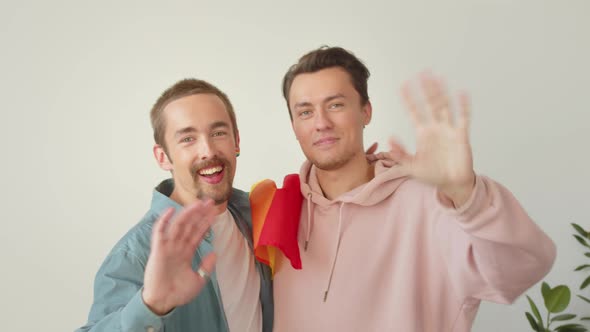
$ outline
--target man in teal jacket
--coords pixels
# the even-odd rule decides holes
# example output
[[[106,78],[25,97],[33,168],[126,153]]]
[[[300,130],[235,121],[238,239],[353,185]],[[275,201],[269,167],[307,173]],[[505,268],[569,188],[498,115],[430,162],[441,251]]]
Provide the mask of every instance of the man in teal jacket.
[[[189,79],[178,82],[163,93],[152,109],[151,116],[155,142],[154,155],[161,168],[172,173],[172,178],[164,181],[155,188],[150,209],[143,219],[118,242],[107,257],[96,275],[94,289],[94,300],[86,325],[76,331],[268,331],[272,331],[273,314],[272,287],[269,268],[255,260],[253,255],[251,213],[247,193],[232,188],[239,148],[239,136],[233,107],[226,95],[214,86],[202,80]]]

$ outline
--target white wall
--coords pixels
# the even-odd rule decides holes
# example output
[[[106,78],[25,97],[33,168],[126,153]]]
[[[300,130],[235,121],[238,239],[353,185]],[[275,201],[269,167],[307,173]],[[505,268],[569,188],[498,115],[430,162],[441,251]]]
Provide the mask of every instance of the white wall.
[[[582,274],[570,272],[583,260],[581,248],[571,240],[570,221],[590,226],[590,183],[588,150],[590,67],[590,1],[544,1],[414,2],[330,1],[293,1],[279,5],[276,1],[245,1],[240,3],[177,1],[173,4],[117,1],[29,1],[0,3],[0,88],[3,191],[1,195],[3,220],[0,235],[0,258],[3,263],[0,284],[0,310],[4,331],[70,331],[84,323],[91,303],[94,273],[112,246],[148,209],[152,186],[167,175],[156,166],[151,153],[152,142],[148,111],[161,92],[180,78],[192,76],[210,80],[228,93],[236,108],[243,142],[236,185],[244,190],[261,178],[281,179],[287,172],[297,172],[303,157],[292,134],[280,88],[283,73],[303,53],[324,44],[339,45],[352,50],[367,63],[372,73],[369,85],[375,116],[367,131],[367,142],[376,140],[382,143],[393,133],[412,146],[413,132],[396,93],[401,83],[426,67],[447,77],[453,88],[468,88],[474,99],[472,138],[477,171],[493,177],[510,187],[533,217],[558,245],[558,259],[547,281],[578,287]],[[511,306],[483,304],[473,331],[529,331],[523,312],[528,307],[522,298]],[[539,299],[537,287],[529,292]]]

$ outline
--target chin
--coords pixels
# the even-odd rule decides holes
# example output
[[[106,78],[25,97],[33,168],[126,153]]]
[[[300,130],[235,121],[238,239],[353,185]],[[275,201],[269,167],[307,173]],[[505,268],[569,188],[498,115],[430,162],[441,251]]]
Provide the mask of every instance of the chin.
[[[203,199],[210,199],[214,201],[215,205],[219,205],[228,201],[232,193],[232,189],[231,185],[224,185],[223,184],[224,188],[215,189],[211,188],[207,190],[199,190],[197,194],[197,198],[202,200]]]
[[[320,160],[322,161],[317,160],[313,160],[312,163],[315,166],[319,169],[326,171],[329,171],[338,169],[347,163],[346,162],[345,160]]]

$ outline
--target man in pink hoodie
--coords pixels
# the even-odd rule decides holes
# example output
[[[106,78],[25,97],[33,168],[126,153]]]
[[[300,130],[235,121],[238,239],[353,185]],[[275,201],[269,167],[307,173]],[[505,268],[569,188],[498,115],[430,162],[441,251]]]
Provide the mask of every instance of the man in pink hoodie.
[[[360,60],[344,49],[324,47],[304,55],[284,76],[283,90],[295,134],[307,159],[300,171],[301,191],[304,198],[297,237],[303,269],[294,269],[286,257],[278,255],[274,277],[275,331],[469,331],[481,300],[510,303],[549,272],[557,252],[552,241],[530,218],[510,192],[498,183],[474,172],[472,153],[468,136],[470,107],[466,95],[452,101],[440,80],[427,73],[418,79],[422,98],[418,99],[413,86],[409,84],[402,89],[402,95],[416,129],[416,151],[413,155],[393,140],[386,159],[371,163],[364,157],[363,128],[370,123],[372,110],[367,91],[368,70]]]

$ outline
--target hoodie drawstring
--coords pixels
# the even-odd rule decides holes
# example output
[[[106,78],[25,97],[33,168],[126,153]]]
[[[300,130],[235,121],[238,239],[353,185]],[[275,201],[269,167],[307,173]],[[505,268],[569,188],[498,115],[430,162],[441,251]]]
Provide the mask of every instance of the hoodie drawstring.
[[[339,210],[339,214],[337,231],[336,235],[337,237],[336,248],[334,256],[332,262],[328,281],[326,291],[324,292],[324,296],[323,301],[326,302],[331,285],[332,280],[338,255],[341,242],[342,224],[342,215],[344,204],[344,202],[341,202]],[[307,213],[308,217],[307,220],[306,239],[305,237],[304,251],[307,251],[310,239],[311,233],[311,229],[313,222],[313,209],[312,194],[311,192],[307,194]]]
[[[307,194],[307,215],[308,213],[307,224],[306,237],[304,247],[304,251],[307,251],[311,233],[311,226],[312,222],[311,220],[313,217],[312,208],[312,204],[311,197],[312,199],[312,194],[311,192]]]
[[[338,223],[337,236],[337,240],[336,249],[332,263],[331,269],[329,277],[328,284],[326,290],[324,294],[324,302],[326,302],[330,288],[335,268],[335,266],[339,252],[339,249],[341,241],[342,235],[341,237],[342,219],[342,213],[344,205],[343,201],[340,206],[339,213]]]

